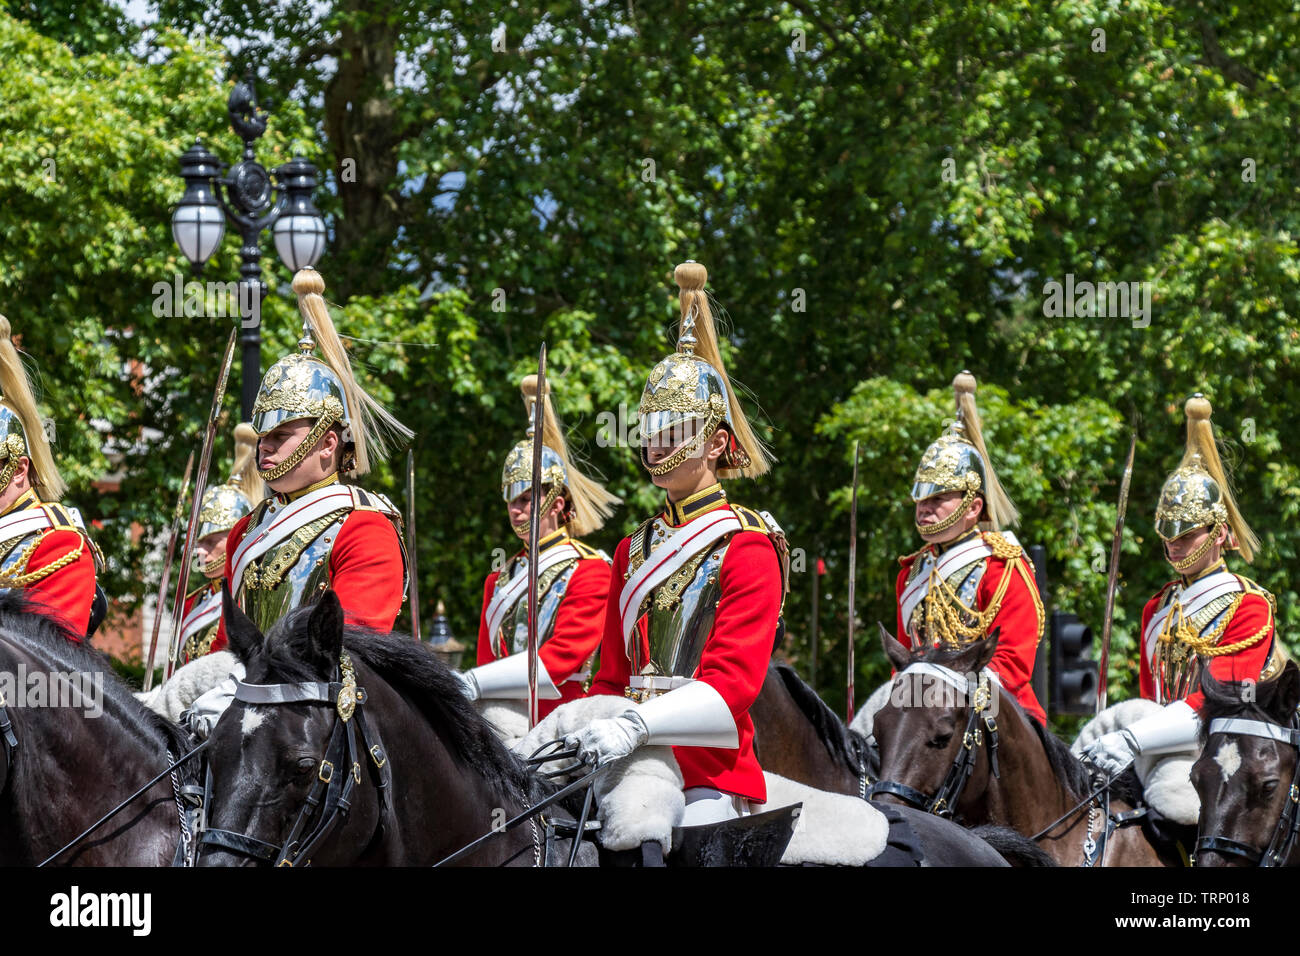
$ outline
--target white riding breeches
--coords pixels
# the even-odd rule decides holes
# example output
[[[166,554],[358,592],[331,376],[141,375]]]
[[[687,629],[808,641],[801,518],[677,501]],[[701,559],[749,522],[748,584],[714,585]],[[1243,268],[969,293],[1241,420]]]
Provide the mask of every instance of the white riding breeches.
[[[684,790],[685,802],[685,809],[682,821],[682,826],[692,826],[717,823],[740,818],[753,812],[752,806],[747,799],[722,792],[712,787],[693,787]]]

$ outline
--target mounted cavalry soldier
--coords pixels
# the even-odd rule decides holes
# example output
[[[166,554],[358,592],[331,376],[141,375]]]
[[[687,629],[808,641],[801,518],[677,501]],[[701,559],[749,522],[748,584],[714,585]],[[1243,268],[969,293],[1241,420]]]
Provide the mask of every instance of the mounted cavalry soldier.
[[[412,434],[358,385],[323,298],[324,282],[311,268],[298,271],[292,284],[305,322],[298,352],[281,358],[264,375],[253,409],[260,477],[272,494],[236,523],[227,538],[224,576],[237,603],[264,634],[288,612],[311,602],[328,587],[337,594],[348,624],[389,632],[398,615],[406,592],[406,558],[398,529],[400,514],[384,496],[342,483],[340,478],[366,475],[373,459],[385,454],[384,434],[405,440]],[[194,701],[192,726],[201,733],[210,729],[234,695],[233,678]],[[212,649],[225,648],[225,621]],[[242,665],[236,665],[235,674],[242,680]]]
[[[400,514],[384,496],[342,483],[341,478],[368,474],[372,459],[385,453],[381,432],[409,439],[412,433],[359,387],[322,295],[325,284],[313,268],[297,272],[293,285],[305,323],[298,351],[277,361],[264,376],[253,409],[261,479],[273,494],[235,525],[228,538],[225,574],[235,600],[264,633],[289,611],[311,601],[328,586],[339,596],[348,624],[390,631],[405,597],[406,560],[399,532]]]
[[[965,370],[954,379],[958,417],[950,429],[926,449],[916,473],[912,490],[917,532],[926,543],[922,549],[900,559],[901,569],[896,583],[899,641],[909,648],[930,645],[955,648],[981,639],[997,628],[1000,632],[996,652],[989,665],[1003,690],[1014,697],[1027,714],[1044,724],[1047,718],[1030,685],[1036,651],[1044,626],[1044,611],[1032,569],[1010,528],[1019,516],[997,478],[985,444],[975,400],[976,380]]]
[[[56,467],[28,377],[13,343],[10,322],[0,315],[0,589],[22,588],[33,609],[58,619],[78,639],[90,636],[103,616],[107,604],[96,585],[96,571],[103,558],[89,537],[77,510],[57,503],[67,488]]]
[[[1188,442],[1181,463],[1164,483],[1156,511],[1155,527],[1162,540],[1165,557],[1180,577],[1162,587],[1143,609],[1140,651],[1140,696],[1163,706],[1164,710],[1095,740],[1085,756],[1112,775],[1121,772],[1139,755],[1197,750],[1200,721],[1197,714],[1203,699],[1199,684],[1204,670],[1221,682],[1259,681],[1274,678],[1286,663],[1283,648],[1274,636],[1275,601],[1272,595],[1248,578],[1228,571],[1222,552],[1236,549],[1248,564],[1260,545],[1238,509],[1216,444],[1208,401],[1199,392],[1186,402]]]
[[[651,372],[638,409],[643,463],[653,482],[667,493],[664,507],[620,543],[614,555],[614,588],[610,592],[599,669],[590,695],[624,695],[631,701],[628,710],[616,717],[594,720],[566,741],[586,760],[601,764],[623,757],[642,745],[673,745],[685,785],[685,825],[713,823],[745,815],[766,799],[766,786],[753,746],[754,729],[748,712],[764,682],[783,603],[788,550],[781,530],[771,518],[731,503],[718,478],[756,477],[769,471],[770,462],[740,408],[720,356],[705,286],[705,267],[689,261],[676,268],[675,279],[681,291],[681,331],[676,352],[660,361]]]
[[[191,582],[199,582],[185,597],[180,634],[180,664],[187,663],[210,652],[218,635],[222,608],[221,584],[225,568],[227,537],[237,522],[249,513],[266,494],[258,471],[256,458],[258,435],[251,425],[241,422],[234,431],[235,453],[231,476],[225,483],[205,491],[198,518],[199,523],[193,566],[190,570]]]
[[[542,488],[546,498],[540,503],[537,632],[539,646],[537,680],[540,718],[549,714],[558,704],[581,697],[590,672],[590,662],[602,639],[611,575],[609,557],[578,539],[599,530],[619,499],[580,471],[571,457],[549,394],[543,396]],[[477,667],[460,675],[470,699],[528,699],[528,561],[526,547],[486,578],[478,640]],[[530,423],[527,439],[513,446],[502,471],[501,491],[515,535],[527,542],[532,504],[532,451],[534,428]],[[525,377],[521,386],[531,424],[538,396],[537,375]]]

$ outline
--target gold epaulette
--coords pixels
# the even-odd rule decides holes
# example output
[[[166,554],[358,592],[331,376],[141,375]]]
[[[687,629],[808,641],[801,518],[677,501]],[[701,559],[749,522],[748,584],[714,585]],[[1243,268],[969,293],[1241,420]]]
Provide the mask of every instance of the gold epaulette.
[[[917,550],[909,554],[901,556],[898,559],[900,566],[919,557],[931,545],[927,544]]]
[[[1009,541],[998,532],[989,531],[982,534],[984,542],[991,548],[993,557],[1005,560],[1010,560],[1023,555],[1023,548]]]
[[[581,559],[605,559],[605,555],[601,551],[575,539],[569,541],[578,552]]]
[[[1248,594],[1258,594],[1266,599],[1275,613],[1276,611],[1276,599],[1272,593],[1254,581],[1241,575],[1236,575],[1243,587],[1243,591]]]
[[[739,505],[729,504],[730,508],[742,524],[742,530],[755,531],[765,534],[772,533],[759,513]]]
[[[104,566],[104,557],[98,546],[89,535],[87,531],[75,522],[67,511],[62,505],[55,503],[44,503],[40,507],[45,511],[53,526],[41,534],[38,540],[43,538],[53,531],[71,531],[78,534],[82,538],[83,548],[89,546],[97,572]],[[77,555],[81,554],[79,548]]]

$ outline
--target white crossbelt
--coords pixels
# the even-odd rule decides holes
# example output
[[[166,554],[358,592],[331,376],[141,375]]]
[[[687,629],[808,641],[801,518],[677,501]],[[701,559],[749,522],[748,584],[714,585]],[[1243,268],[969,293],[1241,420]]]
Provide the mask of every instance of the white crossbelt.
[[[620,616],[626,650],[631,657],[630,638],[639,617],[639,609],[646,596],[692,558],[728,534],[742,530],[743,526],[730,510],[717,509],[701,516],[675,530],[650,556],[625,583],[620,593],[619,604]]]
[[[53,524],[45,509],[37,507],[29,509],[23,509],[0,518],[0,541],[6,541],[16,538],[22,538],[34,533],[52,528]]]
[[[222,595],[218,593],[212,593],[196,604],[185,617],[182,623],[180,638],[182,644],[193,634],[201,631],[219,619],[222,612]]]
[[[1149,660],[1154,654],[1157,637],[1163,630],[1166,621],[1175,608],[1181,607],[1181,615],[1185,618],[1192,617],[1215,600],[1226,595],[1242,591],[1242,584],[1236,576],[1226,571],[1220,571],[1199,580],[1183,590],[1167,605],[1154,613],[1144,633],[1144,644]]]
[[[242,578],[250,563],[286,539],[299,529],[331,513],[353,507],[353,497],[349,487],[335,484],[318,489],[286,505],[277,505],[275,512],[267,508],[257,526],[247,531],[232,557],[232,592],[237,592],[242,582]]]
[[[529,578],[526,567],[521,565],[521,570],[503,586],[496,587],[485,614],[488,630],[489,640],[494,639],[503,621],[524,595],[528,588]],[[538,563],[538,578],[550,568],[564,561],[577,560],[581,557],[576,548],[569,543],[551,548],[540,557]]]
[[[935,566],[933,554],[927,553],[922,560],[922,566],[912,581],[905,589],[900,599],[900,607],[905,628],[911,619],[912,613],[926,596],[933,572],[937,572],[943,580],[961,568],[978,560],[992,556],[992,549],[979,535],[970,541],[953,548],[946,552]]]

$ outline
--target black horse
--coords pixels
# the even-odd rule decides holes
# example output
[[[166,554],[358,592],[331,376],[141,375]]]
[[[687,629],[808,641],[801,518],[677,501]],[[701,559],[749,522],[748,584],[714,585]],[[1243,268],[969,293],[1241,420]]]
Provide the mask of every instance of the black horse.
[[[327,865],[431,865],[527,809],[550,792],[497,738],[461,692],[456,678],[423,644],[406,637],[344,627],[341,605],[331,590],[313,605],[290,613],[265,638],[226,594],[224,611],[230,648],[245,665],[247,685],[320,685],[334,690],[288,702],[255,702],[237,697],[213,728],[209,749],[211,784],[199,865],[250,865],[258,862]],[[465,866],[535,865],[542,849],[542,827],[526,824],[496,837],[461,863]],[[350,671],[362,696],[345,722],[347,690]]]
[[[1254,683],[1220,683],[1206,672],[1202,678],[1202,753],[1191,769],[1191,778],[1201,804],[1196,859],[1197,866],[1294,865],[1300,862],[1296,838],[1300,825],[1300,671],[1290,660],[1276,679]]]
[[[0,683],[14,747],[0,741],[0,865],[36,865],[59,850],[168,767],[168,757],[178,758],[191,748],[187,737],[176,727],[144,707],[114,674],[105,656],[72,639],[72,635],[51,618],[35,612],[18,590],[0,594]],[[53,859],[52,864],[138,866],[172,864],[182,832],[175,786],[168,775],[87,839]],[[176,785],[183,786],[190,768],[178,769]]]

